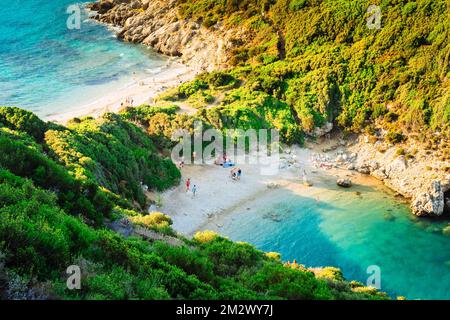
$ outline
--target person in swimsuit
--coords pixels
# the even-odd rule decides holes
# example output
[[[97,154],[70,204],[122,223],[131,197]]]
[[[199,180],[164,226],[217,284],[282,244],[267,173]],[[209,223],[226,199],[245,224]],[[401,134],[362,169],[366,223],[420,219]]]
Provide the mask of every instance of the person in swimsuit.
[[[190,184],[191,182],[189,177],[186,182],[186,191],[187,193],[190,189]]]

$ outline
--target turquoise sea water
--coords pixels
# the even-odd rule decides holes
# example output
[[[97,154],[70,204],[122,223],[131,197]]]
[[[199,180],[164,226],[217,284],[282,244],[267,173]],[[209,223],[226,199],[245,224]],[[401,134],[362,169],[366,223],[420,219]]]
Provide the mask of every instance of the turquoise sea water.
[[[41,0],[8,0],[0,5],[0,15],[2,19],[0,26],[0,105],[18,106],[35,112],[42,117],[71,110],[96,100],[112,90],[126,85],[133,81],[133,77],[143,77],[159,71],[166,64],[166,59],[156,54],[151,50],[142,46],[132,45],[117,41],[112,31],[105,27],[87,19],[87,12],[82,11],[81,30],[68,30],[66,22],[69,16],[66,12],[68,6],[78,2],[71,0],[59,0],[55,1]]]
[[[369,275],[366,268],[373,265],[379,266],[381,271],[381,289],[389,293],[392,297],[405,296],[409,299],[450,299],[450,237],[443,234],[442,229],[448,225],[448,221],[432,221],[418,218],[412,215],[406,203],[392,194],[388,189],[374,181],[375,186],[355,186],[350,189],[341,189],[335,186],[335,179],[324,182],[330,189],[320,191],[312,197],[307,197],[285,190],[276,190],[268,196],[247,205],[220,222],[222,229],[210,225],[205,229],[214,229],[236,241],[248,242],[265,251],[275,251],[281,253],[284,261],[296,259],[300,263],[310,267],[325,266],[339,266],[343,271],[346,278],[360,281],[365,284]]]

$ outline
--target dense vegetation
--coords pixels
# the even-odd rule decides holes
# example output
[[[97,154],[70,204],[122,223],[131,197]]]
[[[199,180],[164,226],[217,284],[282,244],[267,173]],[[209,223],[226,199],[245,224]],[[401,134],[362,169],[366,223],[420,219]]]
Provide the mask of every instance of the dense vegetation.
[[[170,227],[171,219],[160,213],[144,214],[140,209],[145,202],[138,181],[143,181],[151,188],[159,190],[178,182],[179,172],[170,161],[162,159],[156,151],[151,139],[142,129],[125,120],[131,110],[124,112],[122,116],[107,114],[100,119],[75,119],[66,127],[43,122],[31,113],[15,108],[1,107],[0,112],[0,233],[0,299],[32,299],[53,298],[76,299],[333,299],[385,299],[383,294],[354,282],[346,282],[337,271],[311,271],[298,264],[284,265],[277,254],[266,254],[245,243],[234,243],[211,232],[198,233],[192,240],[177,237]],[[125,237],[106,228],[103,220],[127,219],[139,226],[161,234],[160,240],[145,240],[137,236]],[[67,290],[65,269],[71,265],[79,265],[82,270],[82,290]],[[171,110],[165,111],[172,116]]]
[[[274,111],[290,109],[289,119],[295,118],[297,127],[282,125],[289,137],[286,141],[298,141],[298,132],[312,134],[315,127],[321,127],[327,122],[332,122],[348,131],[359,131],[363,129],[372,134],[381,129],[390,133],[390,137],[405,137],[427,143],[430,133],[440,132],[433,138],[433,145],[440,147],[443,152],[449,147],[450,117],[450,26],[448,1],[442,0],[398,1],[292,0],[249,0],[241,1],[179,0],[181,17],[195,19],[213,30],[218,23],[229,28],[244,28],[248,38],[234,40],[238,45],[229,58],[236,67],[226,72],[220,77],[213,75],[214,79],[225,79],[232,77],[241,82],[241,87],[221,89],[213,82],[204,81],[206,86],[193,86],[189,95],[203,97],[195,91],[203,91],[212,96],[210,101],[217,97],[218,110],[225,109],[225,114],[240,112],[245,109],[252,122],[260,121],[259,111],[252,111],[255,107]],[[367,27],[368,9],[370,5],[378,5],[381,10],[381,29]],[[209,104],[197,98],[198,103],[205,107]],[[248,102],[255,100],[261,101],[257,105]],[[271,97],[262,99],[263,94]]]

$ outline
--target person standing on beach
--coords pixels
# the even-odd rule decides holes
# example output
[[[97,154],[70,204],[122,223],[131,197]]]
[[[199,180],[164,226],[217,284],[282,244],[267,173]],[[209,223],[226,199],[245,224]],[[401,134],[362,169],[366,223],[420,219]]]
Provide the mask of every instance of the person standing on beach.
[[[233,179],[231,180],[236,180],[236,168],[232,168],[230,171],[230,177]]]
[[[190,189],[190,182],[191,182],[189,177],[186,182],[186,194]]]
[[[197,189],[197,187],[195,184],[192,189],[193,198],[195,198]]]

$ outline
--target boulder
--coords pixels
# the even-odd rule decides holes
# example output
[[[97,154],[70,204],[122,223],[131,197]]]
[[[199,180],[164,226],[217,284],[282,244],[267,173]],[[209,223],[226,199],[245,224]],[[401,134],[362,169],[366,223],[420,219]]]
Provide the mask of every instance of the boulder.
[[[87,7],[92,10],[95,11],[97,11],[99,14],[103,14],[109,11],[110,10],[114,7],[114,4],[112,2],[108,1],[102,1],[100,2],[96,2],[88,5]]]
[[[362,174],[370,174],[370,169],[368,165],[366,164],[364,164],[356,167],[356,171]]]
[[[313,135],[316,137],[321,137],[329,133],[333,130],[333,123],[329,122],[327,122],[324,126],[320,127],[316,127],[313,132]]]
[[[380,168],[380,164],[377,161],[373,160],[374,161],[370,161],[370,163],[368,165],[370,169],[370,171],[374,171],[379,169]]]
[[[337,185],[341,187],[348,188],[350,188],[352,185],[352,183],[350,179],[344,178],[342,178],[337,180]]]
[[[378,169],[372,172],[372,175],[376,178],[383,181],[384,180],[388,178],[388,176],[385,171],[385,170],[381,168],[382,169]]]
[[[442,185],[440,181],[433,181],[428,189],[418,193],[414,198],[412,202],[411,208],[414,214],[418,216],[441,216],[444,212],[444,191]]]
[[[286,169],[288,165],[286,160],[280,160],[279,165],[279,169]]]
[[[343,159],[343,155],[338,155],[335,160],[335,162],[341,164],[345,162],[344,157]]]
[[[394,161],[390,164],[389,168],[389,172],[396,173],[400,173],[407,169],[407,163],[404,156],[400,156]]]

